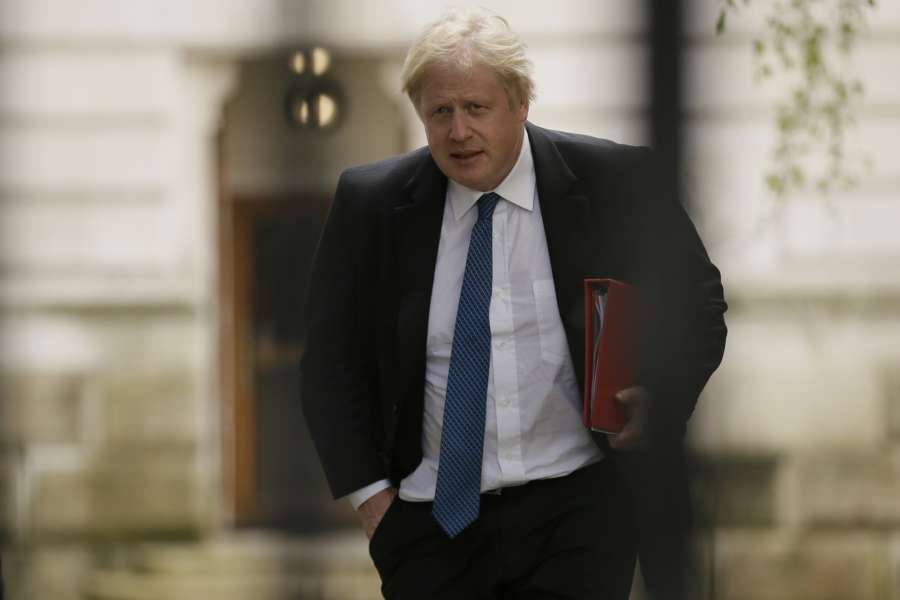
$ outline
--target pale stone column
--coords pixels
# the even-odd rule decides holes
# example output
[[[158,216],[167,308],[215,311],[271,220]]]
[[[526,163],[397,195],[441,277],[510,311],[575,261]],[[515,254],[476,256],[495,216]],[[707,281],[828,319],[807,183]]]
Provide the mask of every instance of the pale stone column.
[[[405,94],[401,90],[401,74],[403,63],[403,55],[396,58],[383,61],[378,70],[378,82],[384,94],[393,101],[401,112],[403,124],[403,137],[406,151],[411,150],[427,144],[422,124],[415,109]]]
[[[224,191],[219,189],[218,140],[224,105],[235,89],[238,72],[238,62],[197,57],[184,53],[180,62],[179,77],[180,82],[173,117],[175,126],[170,141],[171,164],[175,185],[167,208],[171,225],[168,262],[173,276],[191,282],[189,293],[197,310],[195,350],[198,361],[194,374],[199,403],[193,428],[198,432],[197,477],[199,492],[196,497],[198,519],[208,525],[231,523],[230,502],[224,501],[222,480],[231,477],[225,470],[232,467],[222,459],[222,439],[232,425],[229,420],[233,413],[225,403],[218,376],[219,320],[221,308],[218,296],[217,210]]]

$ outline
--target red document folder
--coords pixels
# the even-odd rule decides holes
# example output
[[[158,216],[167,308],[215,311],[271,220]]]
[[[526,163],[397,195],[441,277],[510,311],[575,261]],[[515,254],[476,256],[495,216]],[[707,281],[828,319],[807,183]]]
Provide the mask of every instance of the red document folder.
[[[639,336],[638,301],[637,289],[632,286],[613,279],[585,279],[584,284],[585,316],[585,377],[583,411],[583,423],[592,430],[610,433],[619,433],[625,424],[624,408],[614,398],[615,394],[625,388],[637,385],[638,341]]]

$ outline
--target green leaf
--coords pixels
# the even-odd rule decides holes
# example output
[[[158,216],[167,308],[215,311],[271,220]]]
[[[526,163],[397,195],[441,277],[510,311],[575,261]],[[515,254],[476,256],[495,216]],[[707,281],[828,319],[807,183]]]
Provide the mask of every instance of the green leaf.
[[[723,33],[725,29],[726,23],[726,9],[722,8],[720,11],[715,27],[716,34],[719,35]]]
[[[764,18],[765,28],[751,43],[756,81],[782,74],[796,84],[776,102],[774,114],[776,134],[770,166],[765,175],[765,184],[780,202],[799,189],[813,185],[822,192],[858,185],[859,179],[848,163],[851,152],[846,146],[846,134],[854,125],[864,93],[863,85],[854,73],[844,73],[834,60],[849,55],[859,37],[867,31],[865,9],[876,7],[877,0],[769,0]],[[751,0],[719,0],[720,10],[716,23],[716,31],[719,35],[726,29],[728,12],[752,4]],[[872,171],[871,158],[863,156],[859,159],[861,175],[868,175]],[[835,9],[829,12],[817,10],[824,3]],[[813,168],[820,160],[825,158],[825,163]]]
[[[766,182],[767,186],[776,196],[781,197],[784,192],[784,183],[781,177],[775,174],[769,174],[766,178]]]

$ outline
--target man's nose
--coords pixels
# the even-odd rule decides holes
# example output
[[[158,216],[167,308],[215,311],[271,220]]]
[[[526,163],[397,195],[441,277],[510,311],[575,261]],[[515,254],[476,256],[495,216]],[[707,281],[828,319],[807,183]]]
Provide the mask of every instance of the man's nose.
[[[460,111],[455,111],[452,116],[450,134],[451,139],[455,141],[463,141],[471,134],[466,115]]]

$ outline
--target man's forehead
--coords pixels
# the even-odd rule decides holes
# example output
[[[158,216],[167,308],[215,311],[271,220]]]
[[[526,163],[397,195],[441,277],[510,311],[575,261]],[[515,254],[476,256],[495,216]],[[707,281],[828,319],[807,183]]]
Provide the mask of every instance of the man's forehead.
[[[469,66],[436,64],[427,68],[423,76],[423,90],[439,91],[444,90],[460,92],[474,92],[485,91],[495,86],[501,87],[499,79],[491,69],[481,64],[476,64]]]

